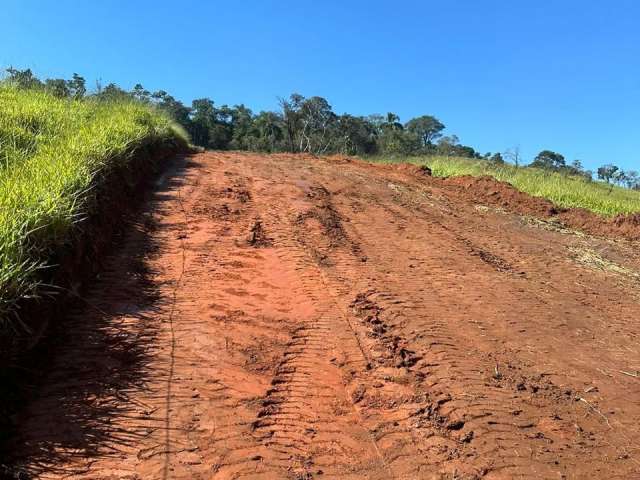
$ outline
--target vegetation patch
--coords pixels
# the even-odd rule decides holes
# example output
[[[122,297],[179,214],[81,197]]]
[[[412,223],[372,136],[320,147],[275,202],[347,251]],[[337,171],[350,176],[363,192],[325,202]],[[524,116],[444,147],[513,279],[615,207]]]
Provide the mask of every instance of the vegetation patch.
[[[606,216],[610,216],[640,212],[640,191],[621,187],[589,179],[580,175],[571,175],[556,171],[531,167],[518,167],[508,164],[497,164],[483,160],[457,157],[431,156],[427,157],[412,157],[400,160],[384,158],[372,160],[388,163],[400,161],[429,166],[434,176],[451,177],[467,175],[478,177],[487,175],[510,184],[519,190],[533,196],[547,199],[558,206],[568,208],[582,208]]]
[[[19,88],[9,83],[0,84],[0,316],[3,327],[14,327],[19,320],[16,307],[23,300],[39,296],[47,291],[43,282],[43,271],[49,267],[52,253],[68,243],[74,233],[80,229],[81,221],[95,210],[98,187],[115,171],[126,167],[139,150],[163,144],[183,147],[187,145],[187,134],[164,114],[148,105],[130,100],[69,97],[60,98],[50,91]]]

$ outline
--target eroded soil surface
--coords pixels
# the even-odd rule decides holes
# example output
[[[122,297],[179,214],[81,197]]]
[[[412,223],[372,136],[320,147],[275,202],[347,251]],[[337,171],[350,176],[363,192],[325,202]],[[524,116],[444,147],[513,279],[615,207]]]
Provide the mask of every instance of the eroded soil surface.
[[[18,420],[19,429],[7,461],[25,478],[124,479],[373,479],[640,478],[640,245],[628,241],[591,237],[554,223],[484,204],[468,190],[409,168],[369,165],[359,161],[280,155],[266,156],[232,153],[206,153],[176,160],[120,247],[86,297],[86,306],[73,313],[37,395]]]

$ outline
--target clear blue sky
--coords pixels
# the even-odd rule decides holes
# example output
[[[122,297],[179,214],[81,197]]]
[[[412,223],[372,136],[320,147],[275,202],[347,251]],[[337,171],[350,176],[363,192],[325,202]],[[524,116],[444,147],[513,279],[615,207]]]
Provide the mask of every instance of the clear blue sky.
[[[13,66],[33,69],[38,75],[70,77],[74,71],[84,75],[92,86],[97,78],[129,88],[139,81],[149,90],[164,89],[185,102],[207,95],[218,104],[244,103],[255,110],[277,108],[276,97],[296,92],[327,97],[336,112],[359,114],[397,112],[403,121],[422,114],[434,114],[448,126],[447,131],[480,151],[500,151],[519,144],[527,160],[544,147],[558,151],[571,160],[579,157],[590,169],[608,161],[640,170],[640,2],[635,0],[497,1],[485,0],[429,1],[306,1],[138,1],[2,0],[0,15],[0,67]]]

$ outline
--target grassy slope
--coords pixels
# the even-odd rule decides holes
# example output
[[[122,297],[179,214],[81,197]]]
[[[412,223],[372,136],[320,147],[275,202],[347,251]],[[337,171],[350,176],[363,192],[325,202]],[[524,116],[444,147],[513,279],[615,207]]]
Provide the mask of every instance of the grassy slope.
[[[516,188],[531,195],[548,199],[557,205],[564,207],[580,207],[607,216],[640,212],[640,192],[617,187],[612,188],[601,182],[594,181],[590,182],[580,178],[532,168],[516,168],[512,165],[496,166],[484,161],[450,157],[413,157],[402,160],[413,163],[429,166],[435,176],[445,177],[467,175],[475,176],[488,175],[511,184]],[[383,162],[391,161],[383,158]]]
[[[105,103],[90,99],[77,101],[56,98],[43,92],[18,90],[7,85],[0,85],[0,317],[6,321],[17,299],[38,293],[38,270],[46,265],[48,254],[58,245],[68,239],[77,219],[86,214],[92,188],[99,177],[107,175],[110,169],[127,161],[136,148],[166,140],[186,141],[186,135],[165,116],[147,106],[131,102]]]

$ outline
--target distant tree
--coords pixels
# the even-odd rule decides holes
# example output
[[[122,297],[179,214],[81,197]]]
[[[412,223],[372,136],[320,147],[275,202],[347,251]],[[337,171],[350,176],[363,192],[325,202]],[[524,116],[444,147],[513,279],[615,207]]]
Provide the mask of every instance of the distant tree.
[[[151,101],[151,93],[147,90],[138,82],[134,87],[130,93],[133,98],[144,103]]]
[[[337,118],[336,134],[335,145],[338,152],[351,155],[359,155],[375,153],[377,149],[377,142],[378,132],[376,126],[363,117],[357,117],[345,114]]]
[[[627,188],[632,189],[633,189],[637,186],[640,186],[640,176],[637,171],[633,170],[631,170],[626,172],[626,184]]]
[[[298,141],[299,131],[301,127],[301,116],[300,109],[305,99],[302,95],[295,93],[290,95],[289,99],[279,98],[279,103],[281,107],[287,146],[287,151],[294,152],[298,151]]]
[[[442,136],[441,132],[445,129],[445,125],[440,122],[437,118],[429,115],[425,115],[410,120],[405,125],[405,129],[417,135],[421,140],[424,147],[431,145],[433,141]]]
[[[520,166],[521,160],[521,154],[519,145],[506,150],[503,154],[504,159],[505,158],[516,166],[516,168]]]
[[[43,86],[43,84],[33,73],[31,69],[19,70],[12,67],[6,68],[7,76],[7,81],[15,85],[20,88],[38,88]]]
[[[422,144],[421,139],[414,133],[392,127],[387,126],[378,137],[379,150],[386,155],[395,156],[406,156],[416,154],[420,151]]]
[[[304,100],[300,105],[299,112],[300,126],[298,139],[299,141],[298,147],[299,151],[320,154],[326,153],[331,148],[332,130],[337,120],[336,116],[327,100],[321,97],[315,96]]]
[[[529,165],[532,167],[545,169],[552,170],[558,170],[566,166],[565,157],[558,153],[548,150],[543,150],[535,157],[533,162]]]
[[[70,96],[70,92],[67,81],[63,79],[46,79],[45,84],[45,90],[55,96],[59,98],[65,98]]]
[[[163,90],[159,90],[151,94],[151,99],[160,109],[164,111],[172,118],[181,125],[188,131],[191,131],[192,126],[190,117],[191,109],[180,102]]]
[[[75,99],[79,99],[85,96],[86,92],[86,82],[84,78],[76,73],[73,73],[72,79],[67,81],[67,86],[69,90],[69,94]]]
[[[583,171],[584,170],[583,167],[581,160],[577,159],[576,159],[574,160],[573,160],[570,166],[574,171],[578,172],[578,173]]]
[[[213,101],[208,98],[193,100],[190,111],[191,129],[192,140],[197,144],[209,148],[222,150],[232,148],[243,149],[247,149],[248,145],[234,145],[234,119],[237,114],[237,109],[226,105],[216,108]],[[251,122],[251,112],[248,110],[248,122]],[[237,138],[237,142],[243,142],[243,138]]]
[[[253,114],[251,110],[242,104],[234,106],[231,110],[231,116],[232,136],[229,148],[237,150],[249,150],[251,145],[255,143],[254,139],[258,134],[253,122]]]
[[[459,145],[459,138],[455,135],[451,135],[449,136],[444,136],[439,139],[437,143],[437,150],[438,154],[448,156],[455,156],[457,152],[457,148]]]
[[[385,123],[385,121],[386,121],[384,116],[379,114],[372,114],[365,117],[364,116],[365,119],[376,131],[379,135],[382,131],[382,127]]]
[[[628,179],[627,173],[622,169],[620,169],[614,173],[612,178],[613,182],[617,184],[622,186],[625,185]]]
[[[210,142],[211,132],[214,127],[216,120],[216,113],[213,101],[207,98],[197,99],[192,101],[192,105],[190,111],[190,132],[192,140],[195,144],[205,147],[210,147]]]
[[[575,159],[570,164],[558,167],[555,169],[561,173],[570,175],[574,176],[578,176],[586,178],[586,173],[582,164],[581,160]]]
[[[494,155],[489,158],[489,161],[494,164],[499,165],[501,165],[505,163],[505,162],[501,154],[499,153],[495,153]]]
[[[282,116],[276,112],[262,111],[254,118],[253,123],[257,136],[252,141],[249,148],[253,150],[260,151],[274,152],[284,147],[282,143],[284,139],[284,122]]]
[[[384,121],[381,126],[385,130],[403,130],[403,126],[400,122],[400,117],[396,114],[392,112],[388,112],[386,116]]]
[[[220,107],[214,109],[214,121],[212,126],[209,131],[209,148],[216,149],[227,149],[232,148],[231,144],[233,137],[233,128],[234,108],[227,105],[223,105]]]
[[[611,183],[619,169],[620,168],[612,164],[607,164],[602,166],[597,169],[597,174],[598,178],[607,182],[607,183]]]
[[[473,147],[465,145],[458,145],[454,150],[454,155],[469,158],[481,158],[481,156]]]
[[[129,93],[118,86],[114,83],[110,83],[105,87],[99,89],[98,93],[96,93],[96,97],[102,100],[110,100],[108,101],[117,100],[121,100],[125,99],[130,98]]]

